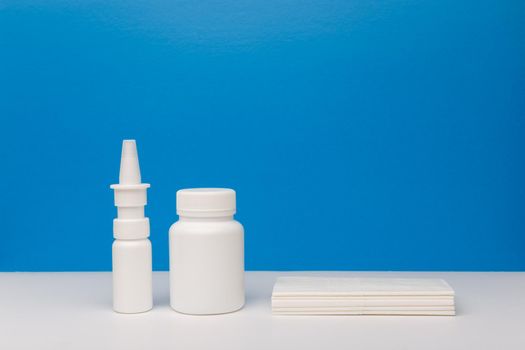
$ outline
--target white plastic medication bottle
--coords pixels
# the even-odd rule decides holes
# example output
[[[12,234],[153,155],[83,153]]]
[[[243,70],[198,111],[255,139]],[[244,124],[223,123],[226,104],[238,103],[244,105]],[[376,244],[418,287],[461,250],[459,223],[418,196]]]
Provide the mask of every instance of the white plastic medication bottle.
[[[232,312],[241,308],[245,303],[244,286],[244,230],[242,225],[233,219],[236,209],[236,192],[230,189],[210,188],[186,189],[177,192],[177,212],[180,220],[171,226],[169,234],[170,244],[170,305],[176,311],[187,314],[218,314]]]
[[[138,313],[147,311],[152,308],[152,250],[151,243],[148,238],[150,234],[149,220],[144,214],[144,207],[147,203],[147,189],[151,185],[141,183],[141,177],[135,140],[124,140],[122,150],[119,184],[111,185],[115,193],[115,204],[118,208],[118,216],[113,222],[114,242],[112,247],[113,285],[113,310],[120,313]]]

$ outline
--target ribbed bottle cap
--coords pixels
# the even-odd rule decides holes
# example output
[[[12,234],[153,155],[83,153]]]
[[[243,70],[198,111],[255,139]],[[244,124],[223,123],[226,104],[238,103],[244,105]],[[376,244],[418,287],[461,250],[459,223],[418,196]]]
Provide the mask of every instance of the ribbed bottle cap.
[[[180,216],[203,217],[217,217],[234,215],[236,211],[236,194],[234,190],[225,188],[196,188],[192,189],[185,189],[177,191],[177,214]]]

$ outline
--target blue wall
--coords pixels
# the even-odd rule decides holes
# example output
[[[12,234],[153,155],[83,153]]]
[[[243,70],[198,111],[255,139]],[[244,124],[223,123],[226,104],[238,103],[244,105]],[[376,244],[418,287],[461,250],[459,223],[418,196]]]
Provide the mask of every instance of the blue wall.
[[[175,191],[181,187],[228,186],[238,190],[238,218],[246,227],[246,269],[471,270],[525,270],[525,1],[374,1],[370,0],[200,1],[36,1],[4,0],[0,4],[0,271],[109,270],[111,266],[112,219],[116,214],[109,185],[117,180],[122,138],[137,138],[144,180],[152,183],[147,211],[151,219],[155,269],[168,268],[167,230],[175,218]]]

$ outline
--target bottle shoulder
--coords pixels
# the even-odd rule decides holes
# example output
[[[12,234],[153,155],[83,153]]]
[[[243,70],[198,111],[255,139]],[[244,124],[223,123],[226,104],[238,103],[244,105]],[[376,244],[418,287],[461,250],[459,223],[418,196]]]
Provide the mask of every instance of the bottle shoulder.
[[[194,221],[180,220],[172,224],[169,230],[170,234],[175,233],[187,232],[196,233],[229,232],[227,231],[244,233],[244,229],[241,223],[235,220],[219,221]]]
[[[142,247],[140,246],[147,247],[151,247],[151,241],[147,238],[143,238],[145,239],[128,240],[118,239],[113,241],[113,246],[114,248],[127,247]]]

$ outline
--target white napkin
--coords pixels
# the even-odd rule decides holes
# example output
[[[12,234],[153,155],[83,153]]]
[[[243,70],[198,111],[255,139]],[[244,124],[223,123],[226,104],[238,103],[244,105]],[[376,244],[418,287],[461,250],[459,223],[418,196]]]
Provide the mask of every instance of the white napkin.
[[[453,298],[441,298],[437,297],[424,299],[418,298],[411,299],[408,297],[401,298],[397,297],[387,298],[389,297],[381,297],[381,299],[373,298],[356,297],[338,298],[331,298],[327,297],[321,298],[304,298],[282,297],[274,297],[272,300],[272,307],[342,307],[362,307],[369,306],[373,307],[390,306],[410,307],[431,306],[454,306],[454,302]]]
[[[383,315],[416,316],[454,316],[456,311],[387,311],[383,310],[371,311],[367,310],[355,311],[342,311],[324,310],[318,311],[314,310],[302,311],[273,311],[272,309],[272,313],[276,315],[343,315]]]
[[[444,280],[438,279],[411,279],[389,278],[365,278],[309,277],[279,277],[273,289],[272,297],[287,296],[370,296],[376,295],[391,296],[397,295],[426,296],[454,296],[454,291]]]
[[[455,315],[454,291],[444,280],[436,279],[365,278],[303,277],[282,277],[277,280],[272,293],[272,313],[282,315]]]

